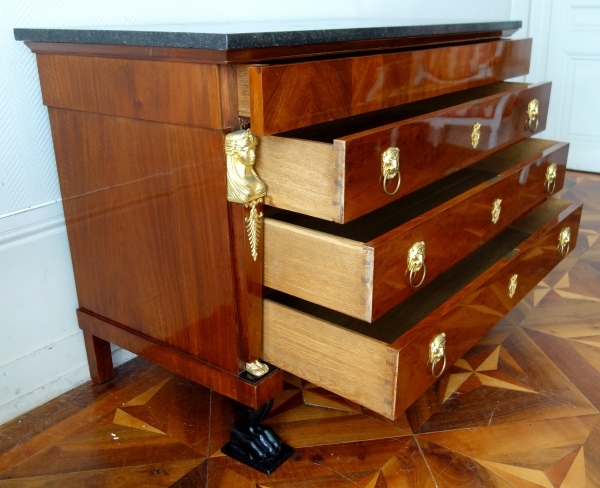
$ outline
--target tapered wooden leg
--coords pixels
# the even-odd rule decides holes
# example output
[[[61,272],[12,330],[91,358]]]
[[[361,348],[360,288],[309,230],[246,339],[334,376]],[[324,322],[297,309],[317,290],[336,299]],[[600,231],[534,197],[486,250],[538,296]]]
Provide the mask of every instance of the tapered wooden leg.
[[[91,334],[83,331],[91,379],[97,383],[103,383],[114,376],[114,372],[111,352],[110,343]]]

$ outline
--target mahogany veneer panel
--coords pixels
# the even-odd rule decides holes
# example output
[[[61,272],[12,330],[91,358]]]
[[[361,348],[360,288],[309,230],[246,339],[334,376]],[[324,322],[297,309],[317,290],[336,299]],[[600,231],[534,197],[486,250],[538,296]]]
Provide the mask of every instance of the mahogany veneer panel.
[[[380,109],[481,85],[492,83],[528,73],[532,39],[514,40],[504,40],[395,53],[267,66],[249,67],[250,101],[250,115],[254,133],[260,136],[282,132],[352,115]]]
[[[50,108],[50,115],[68,233],[80,306],[136,330],[185,353],[237,375],[241,351],[228,220],[228,204],[223,196],[226,191],[225,161],[222,154],[223,134],[217,131]]]
[[[546,169],[551,162],[559,166],[556,189],[562,188],[568,149],[568,144],[532,139],[523,141],[491,157],[488,168],[487,159],[476,166],[478,171],[468,168],[348,224],[341,225],[288,212],[280,212],[265,220],[265,285],[370,322],[378,318],[417,290],[408,284],[405,273],[407,251],[416,242],[425,241],[425,263],[427,270],[423,287],[437,276],[499,233],[522,215],[549,197],[544,185]],[[497,223],[492,222],[491,213],[495,199],[502,199],[502,209]],[[416,283],[422,278],[419,272]]]
[[[83,333],[86,350],[90,373],[92,380],[97,383],[102,383],[113,377],[114,373],[110,343],[92,335],[87,332]]]
[[[439,332],[447,333],[446,354],[448,363],[452,364],[533,288],[563,258],[557,252],[558,234],[567,224],[571,229],[571,245],[575,246],[582,205],[551,199],[517,222],[514,228],[504,232],[374,323],[370,324],[296,298],[275,292],[265,300],[264,337],[264,358],[273,364],[365,406],[389,418],[397,418],[434,380],[427,367],[429,343]],[[517,291],[513,297],[508,297],[507,289],[510,278],[514,273],[519,274]],[[369,378],[379,386],[360,387]],[[508,252],[517,246],[517,252]]]
[[[50,107],[54,107],[154,121],[208,128],[228,127],[222,125],[219,97],[219,71],[217,65],[160,61],[117,59],[94,57],[47,54],[38,54],[37,59],[44,104]]]
[[[112,321],[102,320],[80,309],[78,313],[79,324],[85,333],[93,335],[111,343],[118,344],[122,347],[170,370],[174,371],[215,391],[254,408],[259,408],[271,399],[281,390],[283,373],[280,369],[271,372],[257,383],[251,383],[240,378],[237,373],[231,374],[203,361],[198,360],[174,348],[167,347],[152,338],[136,332]]]
[[[257,169],[268,186],[267,204],[316,217],[341,223],[349,222],[464,167],[468,166],[501,149],[534,134],[525,125],[527,104],[534,98],[540,101],[538,133],[545,129],[551,84],[530,85],[519,83],[497,83],[364,115],[275,136],[262,137],[257,151]],[[389,147],[397,147],[400,152],[400,170],[402,182],[396,194],[391,197],[382,190],[381,153]],[[473,149],[471,141],[472,126],[476,122],[481,124],[479,145]],[[388,186],[395,187],[395,178]]]

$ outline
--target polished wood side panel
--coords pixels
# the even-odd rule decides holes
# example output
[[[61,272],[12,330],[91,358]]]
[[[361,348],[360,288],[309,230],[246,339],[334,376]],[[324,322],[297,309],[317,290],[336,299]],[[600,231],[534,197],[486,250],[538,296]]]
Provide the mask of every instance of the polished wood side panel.
[[[519,252],[502,260],[493,266],[396,341],[389,346],[399,351],[400,358],[397,379],[397,390],[395,406],[395,417],[404,411],[435,381],[427,366],[430,341],[439,333],[446,333],[446,355],[448,364],[452,364],[467,351],[539,283],[564,258],[557,251],[558,235],[565,226],[571,226],[571,250],[575,247],[582,210],[582,205],[558,200],[548,200],[548,204],[557,207],[557,216],[540,227],[541,223],[535,220],[542,214],[534,212],[520,221],[515,229],[529,232],[536,228],[540,228],[518,247]],[[516,293],[511,299],[508,295],[508,284],[513,273],[518,275]]]
[[[83,333],[90,374],[91,379],[97,383],[102,383],[114,377],[114,373],[110,343],[92,335],[88,331]]]
[[[174,48],[93,44],[30,42],[24,43],[35,53],[49,53],[88,56],[102,56],[118,58],[157,60],[171,60],[214,63],[245,63],[305,57],[320,57],[363,52],[436,45],[489,40],[512,36],[515,31],[507,30],[431,36],[379,39],[364,41],[354,41],[294,46],[280,46],[265,48],[226,50],[212,50],[185,48]]]
[[[317,318],[269,300],[265,298],[264,309],[264,360],[322,387],[341,393],[344,397],[367,407],[389,418],[393,417],[395,385],[398,357],[397,351],[390,349],[386,344],[323,321]]]
[[[107,322],[78,309],[78,317],[81,328],[86,332],[109,342],[117,344],[134,353],[211,389],[221,394],[254,408],[259,408],[281,391],[283,374],[282,370],[276,370],[256,383],[251,383],[240,378],[235,374],[229,373],[165,345],[114,322]]]
[[[272,136],[261,137],[257,149],[257,155],[255,167],[262,180],[267,184],[268,192],[265,200],[268,205],[336,222],[343,222],[344,176],[343,154],[339,152],[337,146],[324,143]]]
[[[540,104],[538,134],[545,129],[551,88],[551,82],[520,89],[523,85],[515,84],[509,92],[462,104],[449,110],[445,110],[412,119],[400,124],[394,124],[341,138],[338,142],[344,146],[345,168],[344,222],[350,221],[439,179],[448,174],[470,165],[504,147],[534,135],[525,125],[527,104],[533,99],[538,99]],[[391,146],[399,148],[402,181],[399,191],[392,197],[385,194],[382,188],[381,163],[381,153]],[[471,144],[472,125],[477,122],[481,124],[479,145],[474,149]]]
[[[264,280],[265,286],[335,309],[343,313],[366,320],[371,317],[374,256],[373,249],[361,243],[267,218],[265,222],[265,257]]]
[[[531,48],[531,39],[513,41],[505,40],[387,54],[249,68],[250,98],[252,126],[254,133],[261,136],[281,132],[397,105],[476,86],[492,83],[528,73]]]
[[[245,219],[250,216],[250,209],[241,204],[229,202],[229,209],[234,248],[236,283],[241,340],[241,358],[243,362],[249,363],[262,357],[263,290],[264,244],[264,229],[259,229],[258,251],[256,260],[253,259],[248,238]],[[259,214],[264,212],[264,203],[259,203],[256,207]],[[240,365],[242,370],[246,365]]]
[[[239,372],[240,346],[227,201],[222,132],[51,108],[49,110],[79,302],[81,307],[134,329],[183,352],[235,374]]]
[[[506,163],[513,155],[521,163],[501,174],[498,181],[488,181],[374,240],[366,244],[374,249],[374,262],[372,308],[371,320],[375,320],[393,307],[418,290],[408,284],[405,273],[407,252],[414,243],[423,241],[426,247],[425,256],[426,274],[422,288],[442,273],[498,234],[504,229],[550,196],[544,186],[547,167],[553,163],[557,165],[556,191],[562,190],[569,146],[565,143],[556,143],[550,147],[540,148],[540,152],[522,162],[524,147],[512,146],[522,151],[509,151],[502,156]],[[501,199],[501,212],[497,224],[491,221],[493,205],[497,199]],[[536,145],[524,148],[537,151]],[[422,278],[419,272],[416,283]]]
[[[237,71],[234,65],[218,65],[219,89],[218,95],[220,104],[221,124],[221,128],[229,128],[234,131],[239,129],[239,115],[237,85]]]
[[[53,107],[147,120],[215,129],[223,127],[219,97],[219,81],[218,66],[198,63],[180,63],[176,62],[99,58],[93,57],[44,54],[37,54],[37,60],[44,104]],[[230,119],[223,117],[227,123]]]

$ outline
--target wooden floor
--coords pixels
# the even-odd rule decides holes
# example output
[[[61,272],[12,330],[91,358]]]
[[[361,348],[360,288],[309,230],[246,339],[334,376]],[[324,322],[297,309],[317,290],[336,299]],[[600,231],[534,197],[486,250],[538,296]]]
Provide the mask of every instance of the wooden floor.
[[[0,487],[224,487],[228,488],[273,487],[493,487],[600,487],[600,177],[571,172],[561,197],[585,203],[578,246],[548,277],[507,316],[394,423],[322,389],[292,376],[287,376],[284,390],[277,398],[268,422],[298,452],[269,478],[220,454],[232,423],[232,412],[226,398],[138,358],[121,367],[114,379],[100,386],[89,382],[0,428]]]

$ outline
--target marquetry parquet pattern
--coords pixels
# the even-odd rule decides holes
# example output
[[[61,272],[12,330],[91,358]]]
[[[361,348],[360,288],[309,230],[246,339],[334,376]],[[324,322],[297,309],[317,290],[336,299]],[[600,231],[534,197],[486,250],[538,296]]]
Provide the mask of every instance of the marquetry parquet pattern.
[[[269,478],[221,454],[220,447],[227,442],[233,419],[232,407],[224,397],[138,358],[119,369],[115,378],[102,385],[88,383],[0,428],[0,487],[207,487],[214,488],[352,487],[373,488],[412,487],[532,487],[563,488],[600,487],[600,176],[570,172],[561,198],[585,203],[578,245],[566,259],[534,290],[394,423],[306,381],[286,374],[283,393],[279,394],[267,422],[280,434],[283,440],[296,448],[296,454]]]

